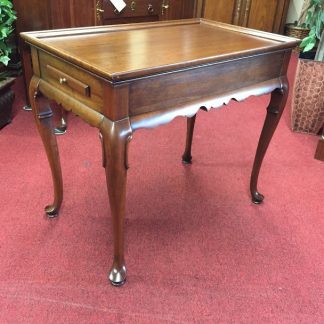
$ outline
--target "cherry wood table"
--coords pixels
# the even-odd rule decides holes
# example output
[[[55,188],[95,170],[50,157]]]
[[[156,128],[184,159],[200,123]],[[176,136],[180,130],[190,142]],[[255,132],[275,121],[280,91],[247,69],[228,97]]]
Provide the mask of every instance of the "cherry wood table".
[[[257,188],[258,177],[263,159],[286,103],[288,88],[286,73],[291,51],[300,41],[292,38],[201,19],[192,19],[177,21],[82,28],[22,33],[22,37],[31,47],[34,74],[30,83],[29,95],[36,124],[45,147],[51,169],[54,186],[54,202],[44,209],[49,217],[57,217],[63,198],[63,184],[57,144],[52,123],[52,113],[47,99],[55,100],[67,110],[72,111],[89,124],[99,129],[112,218],[114,242],[114,256],[109,278],[113,285],[122,285],[126,279],[126,271],[124,255],[124,228],[128,147],[134,131],[141,128],[152,128],[169,122],[178,116],[187,116],[187,132],[186,145],[182,159],[184,163],[191,163],[191,149],[196,113],[200,110],[220,107],[233,99],[240,101],[250,96],[271,93],[271,99],[257,149],[250,182],[250,187],[253,203],[260,204],[264,198]]]

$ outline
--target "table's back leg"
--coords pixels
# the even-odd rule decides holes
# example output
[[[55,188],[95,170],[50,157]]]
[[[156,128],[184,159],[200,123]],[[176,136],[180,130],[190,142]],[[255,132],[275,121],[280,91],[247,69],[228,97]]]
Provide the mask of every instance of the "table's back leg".
[[[271,94],[271,99],[269,105],[267,109],[267,113],[266,117],[259,141],[252,171],[250,183],[250,189],[252,197],[252,202],[256,204],[262,203],[264,196],[258,192],[257,186],[258,182],[258,178],[262,163],[263,159],[265,155],[270,142],[277,126],[280,120],[282,114],[285,107],[288,95],[288,83],[287,78],[283,78],[283,83],[281,89],[275,89]]]
[[[188,117],[187,120],[187,128],[186,143],[185,150],[182,157],[182,162],[185,164],[191,164],[192,160],[191,149],[192,151],[192,144],[194,128],[196,119],[196,115],[192,116],[194,117]]]
[[[102,137],[104,159],[103,157],[103,164],[105,168],[108,192],[112,217],[112,221],[114,245],[114,258],[112,267],[109,275],[109,279],[112,284],[116,286],[120,286],[124,284],[126,280],[126,271],[124,255],[124,225],[125,211],[126,193],[127,163],[127,150],[128,142],[130,141],[132,132],[131,131],[129,120],[125,119],[118,122],[112,122],[104,119],[100,130]]]
[[[55,129],[55,134],[58,135],[62,135],[66,133],[67,127],[67,116],[68,114],[66,110],[61,106],[60,105],[59,114],[60,112],[59,124]]]
[[[46,206],[45,211],[49,217],[53,217],[57,216],[63,199],[63,185],[61,168],[57,143],[52,120],[53,113],[49,106],[48,99],[41,94],[38,89],[38,78],[34,77],[30,82],[29,91],[29,96],[36,125],[44,145],[51,170],[54,188],[54,200],[53,204]]]

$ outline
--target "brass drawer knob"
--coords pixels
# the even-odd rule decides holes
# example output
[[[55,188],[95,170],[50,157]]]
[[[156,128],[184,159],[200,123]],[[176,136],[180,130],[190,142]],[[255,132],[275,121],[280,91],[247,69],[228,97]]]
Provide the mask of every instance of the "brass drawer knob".
[[[163,0],[162,9],[162,15],[166,14],[165,13],[169,8],[169,4],[166,4]]]
[[[130,7],[132,11],[135,11],[136,9],[136,1],[132,1]]]
[[[151,15],[154,11],[154,9],[152,4],[149,4],[148,7],[148,11]]]
[[[101,4],[100,0],[97,0],[96,3],[96,15],[98,20],[100,21],[101,19],[101,17],[104,12],[105,11],[101,8]]]
[[[64,84],[67,83],[67,79],[65,78],[59,78],[59,82],[60,84]]]

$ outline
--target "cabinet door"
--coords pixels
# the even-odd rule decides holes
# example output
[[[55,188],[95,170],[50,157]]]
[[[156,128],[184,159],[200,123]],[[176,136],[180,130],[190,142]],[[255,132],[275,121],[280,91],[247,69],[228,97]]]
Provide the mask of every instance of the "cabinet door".
[[[271,32],[282,33],[284,26],[289,4],[289,0],[211,0],[204,0],[203,9],[203,17],[218,21],[256,29]]]
[[[277,8],[278,0],[252,0],[251,5],[249,12],[248,27],[261,30],[268,31],[272,31],[276,14]]]
[[[289,0],[251,0],[251,6],[249,12],[248,27],[261,30],[278,33],[283,31],[285,20],[287,15],[287,11],[289,4]]]
[[[163,11],[167,14],[163,17],[162,18],[170,20],[182,19],[193,18],[195,14],[194,12],[195,10],[195,6],[196,0],[166,0],[162,2],[162,6],[165,5],[169,7]]]
[[[66,2],[70,2],[71,8],[71,22],[72,26],[70,27],[81,27],[92,26],[100,24],[100,21],[98,21],[99,15],[97,15],[97,9],[100,9],[101,5],[101,0],[71,0]]]
[[[96,25],[96,0],[49,0],[51,16],[52,28],[60,28],[81,27],[92,26]],[[99,7],[99,1],[97,1],[98,5]]]
[[[226,23],[232,23],[233,18],[233,14],[236,1],[234,0],[205,0],[203,10],[203,16],[204,18],[218,21]]]
[[[17,33],[25,31],[45,30],[51,28],[49,10],[48,6],[47,1],[31,0],[25,1],[27,0],[13,0],[14,8],[17,12],[18,16],[16,23],[16,27]]]
[[[187,19],[196,17],[196,12],[197,0],[182,0],[183,6],[182,15],[181,19]]]
[[[46,0],[48,1],[40,0],[13,0],[14,7],[18,14],[18,18],[16,24],[17,32],[25,31],[40,30],[75,27],[91,26],[96,24],[96,0]],[[98,0],[99,3],[102,0]]]
[[[74,1],[58,0],[51,0],[47,3],[49,4],[49,9],[51,16],[51,28],[53,29],[66,28],[73,27],[71,19],[71,3]]]

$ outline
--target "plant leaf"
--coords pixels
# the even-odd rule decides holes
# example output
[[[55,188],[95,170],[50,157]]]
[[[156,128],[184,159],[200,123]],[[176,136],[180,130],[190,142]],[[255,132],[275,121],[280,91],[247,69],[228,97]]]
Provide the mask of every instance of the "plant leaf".
[[[304,52],[311,51],[309,50],[313,49],[316,44],[316,38],[312,38],[310,42],[306,45],[303,51]]]
[[[8,56],[4,55],[3,55],[1,56],[0,57],[0,62],[4,64],[6,66],[7,66],[9,61],[10,61],[10,58]]]
[[[14,29],[13,24],[17,17],[16,18],[16,13],[13,9],[13,6],[12,1],[6,0],[0,0],[0,63],[7,65],[10,59],[9,56],[12,50],[11,47],[6,41],[8,37],[13,31]]]
[[[312,36],[308,36],[304,38],[301,43],[300,46],[302,48],[306,46],[312,41],[313,37]]]

